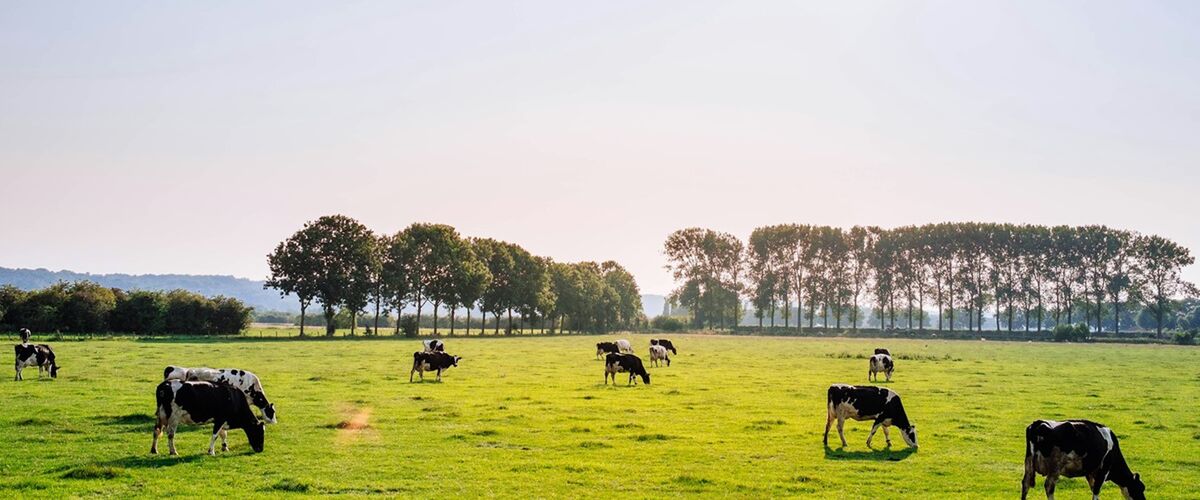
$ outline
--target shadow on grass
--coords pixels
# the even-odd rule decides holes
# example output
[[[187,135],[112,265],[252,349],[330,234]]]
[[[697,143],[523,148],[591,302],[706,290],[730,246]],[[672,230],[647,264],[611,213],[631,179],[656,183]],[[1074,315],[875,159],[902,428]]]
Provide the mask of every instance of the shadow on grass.
[[[204,450],[198,450],[194,453],[187,454],[183,453],[177,456],[171,456],[160,448],[160,455],[134,455],[119,459],[97,463],[102,466],[128,468],[145,468],[149,469],[170,467],[194,462],[205,459],[218,459],[222,457],[244,456],[255,455],[253,451],[248,450],[231,452],[220,452],[215,456],[210,457]]]
[[[848,451],[843,448],[835,449],[825,446],[824,450],[826,459],[831,460],[860,460],[883,461],[901,461],[916,453],[917,449],[910,447],[898,450],[888,448],[863,451]]]

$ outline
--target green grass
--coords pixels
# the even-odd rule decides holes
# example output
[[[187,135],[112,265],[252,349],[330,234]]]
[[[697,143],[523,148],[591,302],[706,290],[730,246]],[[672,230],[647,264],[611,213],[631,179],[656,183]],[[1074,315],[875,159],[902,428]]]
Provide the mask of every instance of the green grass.
[[[847,422],[847,449],[826,449],[820,444],[825,422],[825,388],[835,382],[866,384],[866,353],[886,341],[674,335],[680,353],[669,368],[651,368],[652,386],[603,385],[602,363],[594,359],[595,336],[449,339],[449,351],[465,359],[440,382],[408,383],[408,371],[416,340],[304,341],[236,340],[63,342],[54,346],[63,371],[59,380],[37,380],[37,370],[25,370],[25,382],[0,381],[0,498],[102,495],[115,497],[324,495],[426,497],[587,497],[683,495],[766,497],[862,498],[864,490],[888,498],[1011,498],[1019,494],[1024,426],[1036,418],[1087,418],[1110,424],[1153,498],[1193,498],[1200,475],[1200,348],[1156,346],[889,340],[885,344],[899,357],[893,382],[920,431],[920,451],[906,450],[897,434],[892,450],[864,446],[869,423]],[[154,388],[166,364],[243,368],[258,372],[278,410],[280,423],[268,427],[265,453],[253,454],[240,431],[230,432],[231,451],[209,458],[207,427],[182,428],[176,439],[181,457],[149,456]],[[1059,484],[1059,498],[1089,498],[1085,481],[1068,479]],[[649,336],[626,335],[645,359]],[[1108,484],[1103,497],[1120,498],[1118,490]]]

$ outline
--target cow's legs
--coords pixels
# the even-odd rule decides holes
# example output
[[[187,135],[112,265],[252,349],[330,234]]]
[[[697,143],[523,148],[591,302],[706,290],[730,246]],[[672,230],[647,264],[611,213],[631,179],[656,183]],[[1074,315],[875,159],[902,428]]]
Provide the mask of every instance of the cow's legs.
[[[671,364],[671,361],[669,357],[667,357],[665,358],[668,368]]]
[[[839,436],[841,440],[842,446],[843,448],[849,445],[848,444],[844,436],[844,423],[845,419],[839,415],[837,425]]]
[[[178,455],[174,442],[176,427],[175,425],[171,425],[169,424],[167,428],[169,454],[173,456]]]
[[[221,430],[225,423],[218,418],[214,423],[213,431],[210,439],[210,443],[207,451],[209,455],[215,455],[215,445],[216,441],[220,434]]]
[[[22,373],[22,368],[19,363],[15,365],[15,376],[14,381],[20,381],[22,380],[21,371]]]
[[[887,446],[890,447],[891,445],[889,430],[890,426],[888,425],[884,425],[883,428],[883,433],[884,433]]]
[[[890,381],[892,377],[892,371],[889,371],[885,373],[886,377],[886,381],[890,382]]]
[[[1057,481],[1057,476],[1052,475],[1048,475],[1045,480],[1044,484],[1044,488],[1047,496],[1047,500],[1054,500],[1054,494],[1055,488]]]
[[[224,426],[220,431],[220,436],[222,444],[222,451],[224,452],[229,451],[229,447],[227,441],[227,430]]]
[[[1090,487],[1093,494],[1093,500],[1099,500],[1099,493],[1104,482],[1103,476],[1094,473],[1086,476]]]
[[[152,444],[150,451],[151,454],[157,454],[157,446],[160,436],[162,432],[163,426],[161,422],[156,422],[153,433],[153,437]]]
[[[872,425],[871,431],[870,431],[867,439],[867,443],[868,448],[871,448],[871,442],[876,431],[880,428],[882,424],[877,421]]]

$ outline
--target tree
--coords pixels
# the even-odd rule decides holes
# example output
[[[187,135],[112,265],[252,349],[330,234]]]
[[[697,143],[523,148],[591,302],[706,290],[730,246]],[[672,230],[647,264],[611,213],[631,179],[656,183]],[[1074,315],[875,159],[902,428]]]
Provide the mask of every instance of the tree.
[[[109,316],[116,305],[116,297],[112,289],[101,286],[96,283],[88,281],[79,281],[70,285],[67,290],[67,296],[60,310],[60,321],[65,330],[78,333],[105,332],[109,327]]]
[[[410,243],[407,231],[402,231],[382,242],[385,246],[381,253],[380,281],[381,299],[386,298],[397,313],[394,335],[399,335],[401,331],[401,317],[403,309],[410,297],[414,280],[411,263],[408,259],[412,252],[409,247]]]
[[[305,336],[305,324],[306,310],[318,294],[321,262],[316,252],[320,239],[317,230],[311,222],[278,245],[272,253],[268,255],[269,277],[264,283],[264,288],[276,288],[282,297],[294,295],[298,298],[300,307],[300,336]]]
[[[408,263],[410,280],[409,284],[410,292],[417,307],[417,318],[421,317],[423,305],[427,299],[435,304],[434,329],[437,332],[437,308],[450,296],[453,286],[452,281],[455,258],[463,244],[461,238],[453,227],[441,224],[416,223],[405,229],[405,253],[401,258]]]
[[[665,247],[670,269],[679,286],[673,295],[692,311],[694,325],[723,326],[728,312],[736,324],[741,309],[740,301],[742,256],[743,244],[733,235],[700,228],[690,228],[677,231],[668,236]]]
[[[474,252],[488,270],[491,280],[483,290],[479,299],[481,311],[484,317],[481,327],[481,335],[486,328],[486,313],[492,313],[495,321],[495,333],[499,334],[499,319],[501,312],[509,308],[513,302],[511,285],[514,273],[514,263],[511,252],[512,245],[491,239],[474,239],[473,244]]]
[[[1171,299],[1182,294],[1193,294],[1198,293],[1195,285],[1184,280],[1181,275],[1182,269],[1194,263],[1194,259],[1188,249],[1160,236],[1140,236],[1133,241],[1133,254],[1140,275],[1141,296],[1145,298],[1145,308],[1154,315],[1154,323],[1156,335],[1161,338],[1166,316],[1172,304]]]
[[[460,240],[456,246],[448,293],[445,300],[451,312],[451,335],[453,335],[455,326],[455,312],[458,307],[465,306],[468,312],[467,327],[467,333],[470,334],[470,309],[483,293],[491,281],[492,277],[485,263],[479,260],[472,248],[471,242],[467,240]]]

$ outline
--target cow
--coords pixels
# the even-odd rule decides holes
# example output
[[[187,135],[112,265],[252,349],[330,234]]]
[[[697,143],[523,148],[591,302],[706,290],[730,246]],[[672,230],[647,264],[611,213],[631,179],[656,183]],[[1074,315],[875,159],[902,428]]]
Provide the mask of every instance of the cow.
[[[874,354],[884,354],[890,356],[891,356],[891,354],[889,350],[885,348],[875,348],[874,350]]]
[[[60,368],[56,363],[55,355],[52,349],[49,345],[41,344],[36,345],[25,343],[14,345],[15,355],[15,381],[23,380],[22,370],[27,367],[36,365],[39,370],[39,377],[40,379],[44,371],[48,371],[51,378],[56,378]]]
[[[884,354],[874,354],[869,360],[869,364],[868,381],[878,381],[878,373],[882,371],[885,375],[886,381],[890,382],[894,368],[894,364],[891,356]]]
[[[606,356],[605,365],[605,382],[606,386],[611,375],[614,385],[616,381],[615,374],[621,372],[625,372],[629,373],[629,379],[627,385],[631,384],[636,385],[636,377],[640,376],[645,384],[650,385],[650,376],[646,370],[640,358],[633,354],[615,353],[611,353]]]
[[[619,353],[620,351],[616,343],[612,342],[600,342],[596,344],[596,356],[598,360],[601,355],[607,353]]]
[[[650,359],[652,366],[660,366],[660,361],[665,360],[668,367],[671,365],[671,361],[668,355],[668,351],[666,347],[661,345],[650,345]]]
[[[276,412],[273,404],[267,398],[259,378],[254,374],[245,370],[225,368],[221,369],[215,369],[203,367],[195,368],[187,368],[175,366],[167,366],[164,370],[164,381],[172,380],[187,381],[204,381],[227,384],[231,385],[243,392],[249,403],[259,408],[266,423],[272,424],[277,423]]]
[[[632,347],[629,341],[624,339],[619,339],[615,341],[620,353],[628,353],[632,354],[634,352]]]
[[[437,379],[440,383],[442,372],[452,367],[457,367],[458,363],[462,358],[459,356],[454,356],[441,352],[414,352],[414,360],[412,369],[410,372],[410,382],[413,382],[413,373],[419,373],[423,382],[423,375],[425,371],[437,371]]]
[[[651,345],[660,345],[667,349],[671,351],[672,353],[677,355],[677,351],[670,340],[666,339],[651,339],[650,341]]]
[[[847,418],[860,421],[873,420],[873,425],[867,439],[867,446],[871,447],[871,440],[878,429],[882,425],[887,445],[891,446],[889,427],[895,425],[901,432],[901,436],[910,447],[917,448],[917,433],[916,426],[911,424],[906,414],[899,395],[890,389],[874,386],[854,386],[842,384],[834,384],[829,387],[827,403],[828,414],[824,437],[825,446],[828,447],[828,436],[831,424],[836,419],[838,423],[838,431],[843,448],[847,445],[843,430],[844,422]]]
[[[440,340],[436,339],[423,340],[424,352],[428,353],[433,352],[445,352],[445,347],[444,343]]]
[[[21,344],[28,344],[31,337],[31,331],[26,328],[21,328],[19,332],[20,336]]]
[[[1036,420],[1026,428],[1026,449],[1021,499],[1025,499],[1029,489],[1035,486],[1037,473],[1046,476],[1044,487],[1048,499],[1053,500],[1055,488],[1059,476],[1074,477],[1085,476],[1093,494],[1093,499],[1098,499],[1100,490],[1105,481],[1111,481],[1119,487],[1126,498],[1136,500],[1145,500],[1145,486],[1138,474],[1131,471],[1120,449],[1117,437],[1111,429],[1101,424],[1085,420],[1068,420],[1060,422],[1043,420]]]
[[[231,385],[204,381],[182,381],[173,379],[161,382],[156,389],[156,421],[150,453],[157,454],[157,445],[164,428],[167,434],[170,455],[178,455],[173,438],[179,424],[194,424],[213,423],[213,430],[208,449],[208,455],[215,455],[215,443],[219,435],[222,442],[222,451],[228,451],[227,429],[243,429],[252,448],[256,453],[264,450],[264,436],[265,424],[258,420],[242,392]]]

